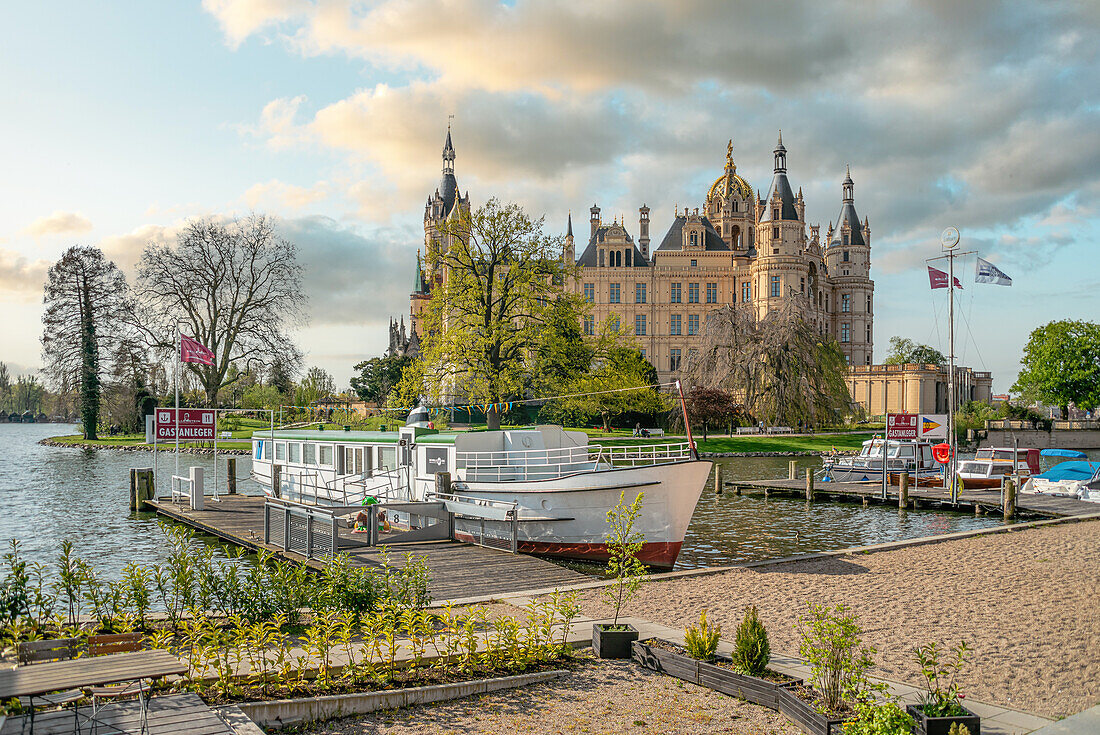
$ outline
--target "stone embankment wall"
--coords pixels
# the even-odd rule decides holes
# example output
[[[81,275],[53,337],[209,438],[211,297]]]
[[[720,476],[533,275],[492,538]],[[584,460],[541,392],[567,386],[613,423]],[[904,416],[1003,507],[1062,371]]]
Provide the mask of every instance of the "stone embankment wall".
[[[103,445],[80,442],[63,442],[48,438],[38,441],[40,445],[57,447],[102,450],[136,452],[152,452],[155,448],[150,445]],[[206,455],[213,455],[213,448],[181,447],[179,451],[183,454]],[[243,449],[226,449],[218,447],[218,455],[250,455],[251,451]],[[167,443],[158,446],[159,451],[175,451],[175,444]]]
[[[1100,430],[1054,430],[1049,432],[1038,430],[996,430],[990,429],[980,443],[980,447],[1012,447],[1014,438],[1019,441],[1019,448],[1057,448],[1081,450],[1100,449]]]

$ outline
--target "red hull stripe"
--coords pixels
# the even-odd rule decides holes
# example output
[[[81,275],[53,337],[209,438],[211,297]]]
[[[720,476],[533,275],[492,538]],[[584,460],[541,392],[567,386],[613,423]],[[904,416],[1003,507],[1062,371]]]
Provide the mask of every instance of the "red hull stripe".
[[[606,544],[585,542],[562,543],[527,541],[519,540],[518,545],[518,552],[548,557],[599,562],[605,562],[610,558]],[[637,557],[648,566],[669,569],[673,568],[682,546],[682,542],[650,542],[644,543]],[[473,542],[473,537],[467,534],[456,533],[456,538],[462,541]]]

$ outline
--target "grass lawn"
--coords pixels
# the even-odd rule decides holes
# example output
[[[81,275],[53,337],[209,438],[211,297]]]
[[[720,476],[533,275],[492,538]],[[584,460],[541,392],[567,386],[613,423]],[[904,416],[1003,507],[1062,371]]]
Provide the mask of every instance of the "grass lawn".
[[[51,440],[63,444],[99,446],[108,448],[134,446],[153,447],[145,443],[144,434],[130,434],[105,437],[91,441],[87,441],[80,435],[75,435],[51,437]],[[251,441],[218,440],[218,449],[251,450]],[[212,448],[212,443],[180,442],[180,448]],[[159,448],[166,449],[170,447],[174,449],[175,442],[159,443]],[[252,432],[234,432],[234,438],[239,433],[245,434],[246,438]]]
[[[870,437],[866,434],[844,434],[821,436],[774,436],[712,437],[705,441],[696,435],[698,447],[701,452],[800,452],[804,451],[825,452],[835,448],[839,450],[848,450],[859,449],[864,441]],[[661,437],[653,437],[645,439],[592,439],[596,443],[612,446],[638,444],[659,444],[674,440]]]

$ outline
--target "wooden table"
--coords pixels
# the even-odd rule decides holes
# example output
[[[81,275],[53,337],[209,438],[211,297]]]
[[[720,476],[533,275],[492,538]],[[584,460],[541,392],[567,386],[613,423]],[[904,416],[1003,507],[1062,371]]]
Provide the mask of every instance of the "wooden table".
[[[18,666],[12,669],[0,670],[0,700],[17,697],[39,695],[63,690],[158,678],[187,672],[187,665],[175,656],[165,650],[146,650],[140,651],[46,663]]]

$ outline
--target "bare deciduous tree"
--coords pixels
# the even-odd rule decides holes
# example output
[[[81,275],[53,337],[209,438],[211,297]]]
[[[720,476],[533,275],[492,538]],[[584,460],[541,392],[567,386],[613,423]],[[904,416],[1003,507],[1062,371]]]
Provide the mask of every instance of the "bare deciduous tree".
[[[708,315],[703,332],[701,349],[688,361],[686,372],[692,384],[724,389],[738,395],[749,414],[768,423],[814,425],[838,420],[855,410],[845,380],[846,364],[839,346],[833,338],[819,334],[802,318],[796,297],[792,296],[762,319],[756,319],[755,309],[726,306]]]
[[[297,263],[295,246],[278,235],[271,220],[263,216],[252,216],[247,219],[225,223],[211,219],[192,220],[178,236],[175,246],[152,244],[145,249],[139,268],[137,294],[147,316],[142,325],[150,343],[173,355],[179,346],[174,344],[177,321],[184,333],[197,339],[216,354],[213,366],[185,363],[201,384],[209,406],[215,405],[219,390],[238,378],[228,376],[230,365],[236,363],[242,376],[246,371],[274,365],[293,366],[301,362],[301,354],[286,332],[288,326],[302,323],[305,297],[301,290],[301,266]]]

